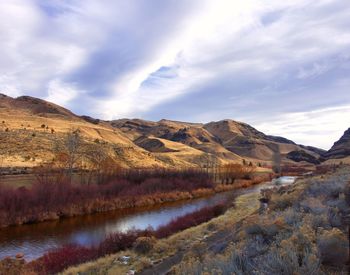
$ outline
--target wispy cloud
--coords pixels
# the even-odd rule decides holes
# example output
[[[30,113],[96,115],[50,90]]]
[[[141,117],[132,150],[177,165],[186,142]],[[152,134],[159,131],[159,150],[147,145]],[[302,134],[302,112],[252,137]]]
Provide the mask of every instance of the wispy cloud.
[[[15,96],[27,94],[51,100],[70,108],[81,114],[85,113],[108,119],[130,116],[157,119],[164,117],[198,121],[228,118],[245,120],[256,126],[262,125],[260,120],[266,119],[280,135],[290,134],[282,124],[269,118],[287,114],[306,113],[326,108],[341,106],[350,102],[348,87],[350,68],[350,7],[347,0],[293,0],[264,2],[260,0],[234,1],[230,0],[175,1],[149,0],[111,1],[76,0],[68,1],[14,0],[0,2],[0,47],[2,54],[0,60],[0,91]],[[315,138],[312,145],[329,146],[331,138],[323,134],[321,142],[316,139],[318,131],[314,131],[310,136]],[[313,120],[316,126],[322,124],[326,116]],[[295,136],[301,142],[308,143],[309,139]],[[337,108],[327,114],[332,117],[331,113],[338,114]]]
[[[342,106],[332,107],[305,112],[287,113],[279,116],[278,119],[268,119],[264,122],[257,124],[258,128],[266,133],[274,135],[278,135],[283,132],[284,136],[298,142],[309,145],[317,144],[320,148],[329,149],[333,144],[336,141],[341,137],[343,133],[350,126],[350,105],[344,105]]]

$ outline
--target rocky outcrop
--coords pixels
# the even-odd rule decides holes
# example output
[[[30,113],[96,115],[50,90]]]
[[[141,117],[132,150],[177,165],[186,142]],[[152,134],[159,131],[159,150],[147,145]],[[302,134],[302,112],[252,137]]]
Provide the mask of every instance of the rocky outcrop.
[[[330,150],[325,154],[325,158],[328,159],[336,159],[348,157],[350,156],[350,127],[349,129],[345,131],[342,137],[336,142],[334,144]]]
[[[316,165],[321,163],[320,162],[319,159],[312,155],[307,153],[303,150],[295,150],[297,151],[292,151],[287,154],[286,156],[287,158],[296,162],[302,162],[302,161],[314,164]]]

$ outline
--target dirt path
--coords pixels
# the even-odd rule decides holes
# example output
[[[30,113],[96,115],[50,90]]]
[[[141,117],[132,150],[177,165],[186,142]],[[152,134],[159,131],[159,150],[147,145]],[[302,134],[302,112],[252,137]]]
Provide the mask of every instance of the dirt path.
[[[242,221],[239,221],[235,226],[235,230],[222,230],[215,233],[203,241],[206,245],[207,251],[210,251],[214,253],[222,253],[226,248],[234,239],[236,235],[239,231]],[[144,275],[159,275],[168,274],[172,267],[178,264],[182,261],[183,256],[192,248],[190,247],[185,250],[177,252],[176,254],[172,256],[167,258],[157,265],[154,266],[137,274]]]
[[[205,243],[207,251],[211,251],[213,253],[222,253],[226,248],[234,239],[239,231],[243,219],[235,225],[233,230],[221,230],[215,233],[203,241]],[[191,250],[191,246],[185,250],[177,252],[176,254],[172,256],[167,258],[157,265],[154,266],[137,274],[144,275],[159,275],[168,274],[172,267],[180,263],[183,257],[187,251]],[[253,214],[257,212],[251,213]]]

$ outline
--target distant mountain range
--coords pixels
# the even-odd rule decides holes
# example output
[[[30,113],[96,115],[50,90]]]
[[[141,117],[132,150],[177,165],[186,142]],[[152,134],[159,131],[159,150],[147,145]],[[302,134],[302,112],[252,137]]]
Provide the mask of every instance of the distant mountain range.
[[[270,164],[275,155],[279,155],[285,164],[298,165],[312,165],[332,159],[347,159],[350,155],[350,128],[345,134],[328,152],[314,147],[299,145],[286,138],[266,135],[247,124],[229,119],[204,124],[173,121],[164,119],[157,122],[135,119],[122,119],[110,121],[106,121],[85,116],[78,116],[61,106],[36,98],[25,96],[13,98],[0,93],[0,130],[2,161],[3,165],[12,166],[34,166],[52,159],[52,144],[55,138],[62,137],[64,133],[73,129],[79,129],[86,142],[98,142],[102,144],[109,154],[125,167],[185,167],[204,166],[208,161],[222,164],[230,162],[251,162],[255,164]]]

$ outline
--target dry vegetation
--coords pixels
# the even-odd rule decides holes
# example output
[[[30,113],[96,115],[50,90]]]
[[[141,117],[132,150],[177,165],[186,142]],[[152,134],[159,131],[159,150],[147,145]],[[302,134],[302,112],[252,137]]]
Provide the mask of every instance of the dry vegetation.
[[[68,269],[62,273],[71,275],[76,273],[93,274],[125,274],[130,270],[138,271],[149,268],[178,254],[184,252],[193,246],[197,246],[197,254],[204,251],[199,249],[201,242],[223,231],[226,232],[226,228],[233,223],[239,222],[259,209],[258,194],[250,194],[239,197],[235,204],[235,208],[231,208],[226,211],[224,215],[212,219],[197,226],[186,229],[177,233],[173,234],[166,238],[152,241],[152,247],[147,253],[141,253],[135,248],[127,250],[101,258],[93,262],[86,263],[77,267],[73,267]],[[126,264],[119,260],[126,255],[130,257],[130,261]],[[187,215],[187,217],[182,217],[178,220],[187,219],[191,215]]]
[[[68,267],[86,262],[121,251],[132,248],[137,254],[142,255],[148,254],[154,247],[157,239],[160,240],[176,233],[208,221],[224,213],[227,209],[225,202],[213,206],[203,208],[175,219],[168,224],[162,226],[157,229],[149,228],[145,230],[132,230],[125,232],[119,232],[111,234],[103,241],[98,245],[91,247],[86,247],[81,245],[71,244],[52,250],[46,253],[40,258],[26,264],[22,259],[20,261],[7,259],[0,262],[0,274],[10,269],[11,266],[18,271],[39,274],[55,274],[62,271]]]
[[[263,191],[261,195],[254,193],[241,196],[235,201],[235,207],[231,208],[222,215],[198,226],[190,228],[160,240],[149,238],[140,239],[138,244],[132,249],[127,250],[66,270],[63,274],[76,274],[80,272],[86,274],[127,274],[128,270],[157,272],[162,264],[171,269],[172,274],[347,274],[348,266],[348,248],[347,225],[343,217],[349,213],[350,193],[349,185],[350,173],[346,167],[333,174],[298,181],[295,185],[284,187],[272,191]],[[268,207],[264,207],[258,202],[262,195],[268,203]],[[119,260],[124,255],[130,256],[130,261],[124,263]]]
[[[214,192],[215,186],[208,174],[197,171],[169,171],[165,170],[143,171],[131,171],[127,170],[122,173],[110,176],[106,182],[98,184],[75,184],[70,182],[66,175],[61,175],[61,173],[47,174],[42,174],[39,181],[30,188],[22,187],[15,189],[4,186],[0,186],[0,225],[3,226],[41,221],[79,215],[132,207],[151,205],[168,201],[173,201],[190,198]],[[71,173],[68,169],[67,173]]]
[[[186,257],[184,261],[173,269],[174,274],[220,274],[346,274],[349,267],[349,242],[347,234],[347,224],[343,217],[349,214],[349,182],[350,174],[348,168],[331,176],[314,178],[287,188],[282,188],[276,192],[262,192],[268,202],[268,208],[248,218],[241,225],[232,227],[236,232],[235,237],[228,247],[219,255],[212,254],[208,250],[206,255],[201,258],[190,256]]]
[[[53,148],[54,156],[51,162],[33,169],[36,180],[32,186],[15,188],[0,184],[0,226],[6,226],[36,222],[118,209],[152,205],[166,202],[199,197],[222,191],[249,186],[267,180],[266,176],[257,176],[252,173],[256,170],[252,165],[248,166],[237,164],[226,165],[211,172],[199,169],[173,170],[159,168],[150,170],[144,169],[123,169],[111,158],[107,149],[101,143],[86,143],[83,139],[79,130],[66,133],[63,139],[55,140]]]

